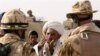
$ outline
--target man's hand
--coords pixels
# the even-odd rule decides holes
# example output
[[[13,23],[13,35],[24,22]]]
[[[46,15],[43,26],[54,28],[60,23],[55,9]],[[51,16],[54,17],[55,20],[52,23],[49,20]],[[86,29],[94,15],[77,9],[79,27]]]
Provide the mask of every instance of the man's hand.
[[[49,44],[49,50],[51,53],[52,55],[54,51],[54,40],[53,40],[47,44]]]
[[[43,37],[38,44],[39,44],[39,49],[41,49],[44,45],[46,43],[46,39]]]

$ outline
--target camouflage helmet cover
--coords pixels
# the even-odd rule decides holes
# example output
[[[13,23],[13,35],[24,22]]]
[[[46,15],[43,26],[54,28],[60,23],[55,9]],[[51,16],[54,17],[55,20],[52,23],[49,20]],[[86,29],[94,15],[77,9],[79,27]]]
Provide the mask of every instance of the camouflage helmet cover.
[[[14,10],[7,11],[4,15],[1,21],[1,29],[26,29],[27,26],[28,28],[28,23],[27,23],[25,14],[20,10],[18,9],[12,9]]]
[[[66,16],[69,18],[72,14],[79,14],[77,13],[85,14],[89,14],[97,12],[97,10],[94,10],[93,12],[91,4],[89,0],[79,0],[79,1],[75,3],[72,7],[72,12],[67,14]]]

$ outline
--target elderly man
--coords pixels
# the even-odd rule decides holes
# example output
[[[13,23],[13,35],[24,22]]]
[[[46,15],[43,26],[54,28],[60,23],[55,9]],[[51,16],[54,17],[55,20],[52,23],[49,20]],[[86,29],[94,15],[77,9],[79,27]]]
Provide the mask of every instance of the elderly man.
[[[52,56],[55,51],[61,44],[60,40],[59,40],[61,36],[62,36],[64,32],[64,28],[62,24],[56,21],[50,21],[46,23],[45,24],[43,27],[43,32],[42,30],[43,34],[43,39],[41,45],[42,43],[42,47],[40,51],[39,52],[39,56]],[[41,41],[40,40],[40,42],[41,42]]]
[[[61,45],[60,39],[59,41],[60,38],[63,35],[64,32],[64,28],[62,24],[56,21],[50,21],[46,23],[43,28],[43,35],[46,40],[45,44],[44,44],[44,47],[43,47],[43,56],[48,56],[46,53],[48,52],[50,55],[53,55],[54,52],[55,52],[55,50]],[[48,51],[46,49],[48,49]],[[50,53],[48,51],[50,51]]]
[[[61,44],[59,39],[61,39],[59,38],[63,35],[64,31],[64,28],[62,24],[56,21],[50,21],[52,22],[48,22],[44,25],[43,30],[43,34],[45,38],[47,43],[48,43],[51,50],[52,50],[53,47],[54,49],[54,50]]]
[[[80,0],[71,8],[73,8],[73,12],[72,13],[68,13],[67,16],[69,18],[71,18],[75,20],[78,25],[78,26],[77,28],[73,30],[71,34],[65,42],[59,49],[56,55],[55,53],[55,56],[100,56],[100,52],[99,54],[100,50],[100,29],[92,22],[90,21],[92,21],[93,13],[97,12],[95,11],[93,11],[91,5],[90,1],[88,0]]]

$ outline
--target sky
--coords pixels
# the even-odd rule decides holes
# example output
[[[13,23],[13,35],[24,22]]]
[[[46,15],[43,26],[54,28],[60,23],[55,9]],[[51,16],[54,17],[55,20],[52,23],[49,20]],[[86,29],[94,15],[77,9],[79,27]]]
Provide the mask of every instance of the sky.
[[[45,18],[43,19],[47,21],[50,20],[54,20],[62,22],[67,19],[66,16],[67,13],[71,12],[71,6],[78,0],[0,0],[0,12],[6,11],[13,8],[20,8],[26,15],[28,14],[26,14],[27,10],[31,9],[33,12],[33,13],[36,17],[37,18]],[[93,10],[98,10],[98,12],[94,14],[94,18],[92,19],[98,19],[99,21],[100,15],[99,17],[100,13],[99,11],[100,9],[100,0],[90,0],[93,8]]]

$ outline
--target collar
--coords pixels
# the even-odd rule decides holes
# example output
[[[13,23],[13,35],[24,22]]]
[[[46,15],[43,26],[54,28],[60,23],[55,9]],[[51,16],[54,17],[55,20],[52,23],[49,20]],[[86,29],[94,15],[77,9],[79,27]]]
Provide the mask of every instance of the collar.
[[[97,32],[99,32],[100,34],[100,29],[93,23],[87,23],[89,24],[85,24],[76,28],[76,29],[72,31],[71,35],[77,34],[86,30]]]

